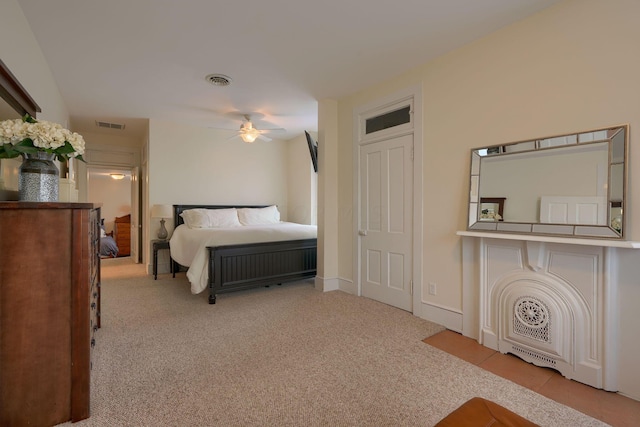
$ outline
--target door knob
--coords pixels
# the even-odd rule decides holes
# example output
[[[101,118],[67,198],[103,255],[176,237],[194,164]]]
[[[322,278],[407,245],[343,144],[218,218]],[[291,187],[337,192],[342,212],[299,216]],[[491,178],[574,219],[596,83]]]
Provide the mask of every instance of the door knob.
[[[367,236],[367,231],[365,230],[359,230],[358,234],[361,236]]]

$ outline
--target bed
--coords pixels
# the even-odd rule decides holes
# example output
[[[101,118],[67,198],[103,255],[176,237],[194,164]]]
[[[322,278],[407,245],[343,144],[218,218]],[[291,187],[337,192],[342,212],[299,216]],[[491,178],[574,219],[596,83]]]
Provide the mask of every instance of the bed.
[[[106,233],[104,226],[104,218],[101,221],[101,227],[100,250],[100,256],[104,258],[112,257],[113,258],[118,257],[119,249],[117,244],[113,237],[113,231]]]
[[[170,242],[171,256],[175,263],[173,271],[179,271],[180,266],[188,267],[187,276],[191,285],[191,292],[197,294],[209,288],[209,304],[216,304],[216,294],[282,283],[316,276],[317,260],[317,226],[280,222],[276,206],[184,205],[174,205],[174,229]],[[206,214],[214,225],[208,224],[202,225],[188,216],[198,211],[206,221]],[[272,215],[275,209],[276,217],[263,223],[261,215]]]

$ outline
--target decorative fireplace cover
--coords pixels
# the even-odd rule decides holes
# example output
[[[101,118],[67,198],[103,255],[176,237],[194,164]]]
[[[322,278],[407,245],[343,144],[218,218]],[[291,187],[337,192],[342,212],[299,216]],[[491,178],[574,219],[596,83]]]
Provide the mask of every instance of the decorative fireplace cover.
[[[607,349],[605,345],[607,335],[616,333],[608,330],[612,313],[606,313],[604,301],[610,297],[605,285],[610,279],[607,267],[606,248],[527,241],[510,241],[483,239],[482,248],[480,291],[480,312],[481,322],[480,341],[486,346],[504,353],[511,353],[535,365],[549,367],[557,370],[564,376],[598,388],[616,390],[615,364],[604,364]]]

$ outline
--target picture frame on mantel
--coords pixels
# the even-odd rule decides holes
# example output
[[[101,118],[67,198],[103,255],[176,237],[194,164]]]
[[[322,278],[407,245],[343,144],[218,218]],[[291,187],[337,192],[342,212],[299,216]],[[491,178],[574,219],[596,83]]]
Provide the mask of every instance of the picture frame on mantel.
[[[504,206],[506,198],[504,197],[494,197],[490,198],[484,197],[480,199],[480,204],[479,221],[504,221]]]

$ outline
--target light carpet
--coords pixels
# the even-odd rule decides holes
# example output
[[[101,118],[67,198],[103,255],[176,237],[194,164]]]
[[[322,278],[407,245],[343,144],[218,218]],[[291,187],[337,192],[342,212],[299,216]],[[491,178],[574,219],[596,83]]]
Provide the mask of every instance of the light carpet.
[[[103,263],[102,306],[102,327],[98,332],[92,361],[91,418],[68,426],[431,426],[473,396],[487,398],[543,426],[601,426],[605,424],[426,344],[422,340],[444,328],[406,312],[372,300],[337,291],[325,293],[315,290],[311,280],[220,295],[215,305],[208,305],[206,293],[193,295],[183,272],[174,279],[168,274],[160,275],[156,282],[141,267],[119,259]]]

